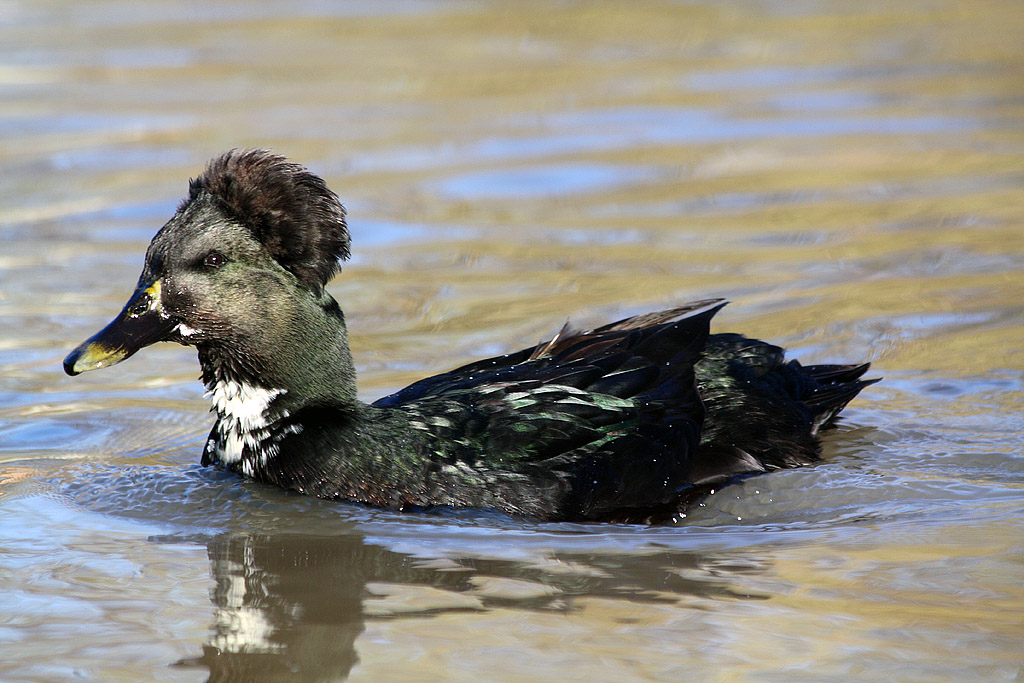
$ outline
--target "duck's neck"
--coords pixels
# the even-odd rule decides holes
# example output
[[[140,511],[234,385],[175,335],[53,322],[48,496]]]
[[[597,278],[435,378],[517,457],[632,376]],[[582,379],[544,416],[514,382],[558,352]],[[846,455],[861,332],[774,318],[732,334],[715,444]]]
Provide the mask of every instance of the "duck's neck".
[[[308,407],[334,408],[344,412],[357,412],[361,406],[356,399],[355,373],[343,315],[333,298],[325,292],[316,306],[309,305],[289,316],[263,320],[235,344],[198,345],[203,381],[218,419],[204,453],[204,462],[218,462],[248,470],[264,465],[277,451],[276,443],[289,433],[289,417]]]

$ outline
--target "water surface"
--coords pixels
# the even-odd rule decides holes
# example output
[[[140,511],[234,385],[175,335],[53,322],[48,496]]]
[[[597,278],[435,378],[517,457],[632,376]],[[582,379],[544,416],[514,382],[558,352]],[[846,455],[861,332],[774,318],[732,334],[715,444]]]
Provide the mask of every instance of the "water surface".
[[[795,3],[381,3],[13,2],[0,3],[0,642],[3,681],[270,680],[1014,680],[1024,673],[1024,416],[1024,8],[1017,2]],[[540,524],[483,513],[404,515],[288,495],[197,465],[210,420],[191,349],[155,346],[113,369],[72,379],[59,370],[63,355],[113,317],[136,282],[146,245],[207,159],[231,147],[270,146],[321,173],[348,206],[356,256],[330,288],[348,315],[363,397],[369,401],[427,374],[538,342],[571,318],[581,326],[707,296],[731,299],[714,326],[771,340],[807,362],[871,361],[884,380],[855,401],[827,440],[823,464],[751,479],[719,490],[674,527]]]

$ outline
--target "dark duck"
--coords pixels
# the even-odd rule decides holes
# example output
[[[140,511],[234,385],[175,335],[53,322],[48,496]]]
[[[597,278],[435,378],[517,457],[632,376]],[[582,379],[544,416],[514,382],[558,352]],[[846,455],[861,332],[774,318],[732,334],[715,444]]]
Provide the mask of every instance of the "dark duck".
[[[264,483],[326,499],[348,501],[401,510],[441,507],[487,509],[549,521],[661,522],[672,519],[710,489],[738,477],[813,463],[821,457],[817,435],[870,380],[860,379],[869,365],[801,365],[775,346],[735,334],[709,334],[709,321],[726,303],[718,299],[698,301],[579,332],[565,329],[546,343],[427,378],[369,405],[359,401],[343,312],[325,288],[351,250],[344,208],[321,178],[269,151],[232,151],[216,159],[190,184],[188,196],[151,242],[136,289],[118,317],[66,357],[63,368],[70,375],[119,363],[149,344],[164,340],[195,346],[216,419],[201,459]]]

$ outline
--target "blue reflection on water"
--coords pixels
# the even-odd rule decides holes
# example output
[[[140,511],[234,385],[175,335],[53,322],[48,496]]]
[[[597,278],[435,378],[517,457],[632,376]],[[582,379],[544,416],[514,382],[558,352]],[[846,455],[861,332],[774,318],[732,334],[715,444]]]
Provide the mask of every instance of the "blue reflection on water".
[[[1011,123],[936,115],[906,116],[833,116],[834,106],[819,106],[820,115],[787,115],[783,117],[740,116],[716,108],[642,107],[559,112],[537,117],[512,118],[506,122],[506,129],[521,130],[523,134],[489,138],[465,146],[413,147],[393,149],[386,155],[365,156],[352,160],[353,167],[362,170],[410,170],[437,167],[442,160],[445,164],[476,163],[499,159],[503,161],[549,158],[560,155],[682,144],[714,144],[763,138],[767,139],[864,135],[895,135],[961,133],[974,129],[1000,127]],[[553,174],[556,182],[567,182],[559,190],[574,191],[578,184],[586,191],[603,184],[606,176],[612,176],[611,183],[622,182],[619,173],[636,173],[602,165],[561,163],[555,172],[532,171],[527,178],[513,174],[508,180],[527,188],[519,196],[535,196],[538,188]],[[455,183],[453,195],[481,196],[472,192],[462,192],[460,183]],[[574,169],[580,169],[581,181],[569,181],[568,177]]]
[[[640,181],[651,174],[638,168],[603,164],[576,163],[491,170],[486,170],[452,177],[440,184],[440,191],[446,195],[468,199],[497,196],[512,197],[539,197],[547,195],[583,192],[609,188],[616,185]]]

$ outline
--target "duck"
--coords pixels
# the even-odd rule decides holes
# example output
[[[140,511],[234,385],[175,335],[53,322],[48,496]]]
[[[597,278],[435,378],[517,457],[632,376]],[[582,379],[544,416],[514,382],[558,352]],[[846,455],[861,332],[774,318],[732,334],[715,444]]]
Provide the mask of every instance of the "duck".
[[[678,519],[708,492],[741,478],[811,464],[821,459],[820,433],[861,390],[879,379],[863,379],[869,363],[806,365],[787,359],[781,347],[734,333],[710,333],[710,321],[727,301],[709,298],[579,331],[567,326],[544,343],[430,376],[369,404],[359,400],[345,316],[326,286],[351,254],[345,207],[321,177],[267,149],[242,149],[215,157],[189,185],[187,196],[149,244],[139,282],[120,313],[107,326],[74,349],[62,363],[67,375],[113,366],[153,343],[167,341],[195,347],[215,421],[200,460],[252,480],[301,494],[406,512],[453,508],[489,511],[546,522],[609,522],[655,524]]]

